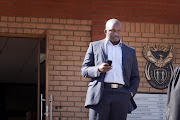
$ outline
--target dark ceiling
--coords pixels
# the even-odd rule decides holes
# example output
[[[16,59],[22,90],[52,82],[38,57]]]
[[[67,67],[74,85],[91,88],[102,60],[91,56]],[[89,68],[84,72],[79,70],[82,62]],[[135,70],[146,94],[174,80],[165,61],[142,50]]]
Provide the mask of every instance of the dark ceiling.
[[[0,82],[3,83],[36,83],[37,79],[37,39],[31,38],[16,38],[0,37]]]

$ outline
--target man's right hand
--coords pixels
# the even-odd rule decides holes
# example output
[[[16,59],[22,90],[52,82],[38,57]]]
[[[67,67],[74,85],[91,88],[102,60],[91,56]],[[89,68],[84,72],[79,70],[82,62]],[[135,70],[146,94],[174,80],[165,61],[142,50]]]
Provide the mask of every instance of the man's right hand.
[[[110,65],[108,63],[104,63],[100,65],[98,69],[100,73],[101,71],[103,73],[108,71],[112,69],[112,66],[108,66]]]

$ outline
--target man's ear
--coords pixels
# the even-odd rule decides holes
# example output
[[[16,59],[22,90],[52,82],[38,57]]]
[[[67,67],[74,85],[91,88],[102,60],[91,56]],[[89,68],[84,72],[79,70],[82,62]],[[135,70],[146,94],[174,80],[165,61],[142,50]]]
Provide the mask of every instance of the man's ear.
[[[107,32],[106,28],[104,31],[105,35]]]

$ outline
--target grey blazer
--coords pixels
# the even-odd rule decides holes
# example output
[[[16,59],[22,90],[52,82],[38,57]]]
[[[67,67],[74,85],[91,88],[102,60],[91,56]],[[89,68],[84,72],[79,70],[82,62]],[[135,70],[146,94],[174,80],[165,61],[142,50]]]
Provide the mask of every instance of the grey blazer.
[[[180,66],[179,66],[177,67],[176,67],[175,71],[174,69],[173,77],[170,81],[168,88],[168,92],[167,97],[168,95],[166,110],[166,116],[167,120],[180,120]]]
[[[100,73],[100,76],[98,73],[98,67],[107,60],[106,45],[105,43],[106,39],[94,42],[91,42],[88,49],[86,54],[84,60],[81,70],[82,76],[91,78],[91,82],[89,83],[87,92],[86,96],[85,107],[89,107],[89,106],[98,104],[101,98],[103,92],[104,86],[104,81],[105,73]],[[123,76],[125,84],[126,87],[133,92],[134,96],[136,94],[138,86],[139,86],[139,81],[140,81],[138,68],[136,54],[134,49],[122,43],[122,56],[123,72]]]

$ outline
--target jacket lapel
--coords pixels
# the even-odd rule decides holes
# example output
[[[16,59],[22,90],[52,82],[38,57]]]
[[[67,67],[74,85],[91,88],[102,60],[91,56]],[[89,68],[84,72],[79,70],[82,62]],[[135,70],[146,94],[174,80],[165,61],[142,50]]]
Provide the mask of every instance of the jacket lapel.
[[[103,39],[100,45],[102,54],[103,59],[102,57],[103,62],[105,62],[106,61],[108,57],[107,56],[106,44],[105,40],[106,42],[105,38],[104,41]]]
[[[125,60],[126,62],[126,58],[128,54],[128,53],[125,47],[126,47],[122,42],[122,67],[124,72],[124,68],[126,63]]]

